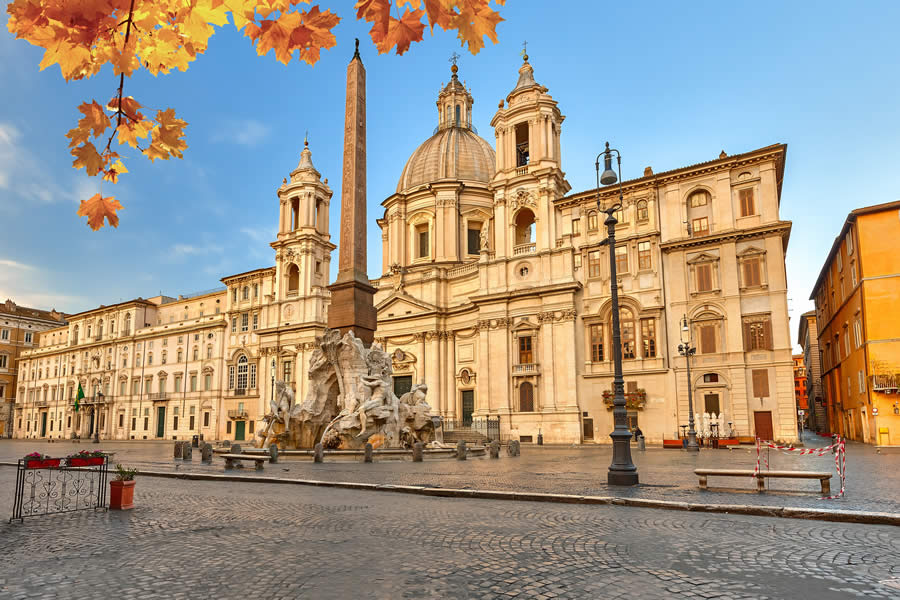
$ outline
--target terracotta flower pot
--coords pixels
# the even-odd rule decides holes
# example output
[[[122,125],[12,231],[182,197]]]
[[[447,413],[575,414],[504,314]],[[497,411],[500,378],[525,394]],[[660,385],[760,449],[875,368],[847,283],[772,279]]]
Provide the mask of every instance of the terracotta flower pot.
[[[110,483],[110,509],[119,510],[124,510],[134,508],[133,499],[135,480],[126,481],[112,480]]]
[[[26,469],[44,469],[48,468],[59,467],[60,463],[60,459],[26,459]]]

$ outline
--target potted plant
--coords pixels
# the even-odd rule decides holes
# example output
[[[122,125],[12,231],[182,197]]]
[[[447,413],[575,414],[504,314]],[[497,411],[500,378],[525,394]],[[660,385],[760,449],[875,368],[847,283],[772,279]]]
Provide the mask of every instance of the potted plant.
[[[102,465],[106,455],[102,451],[96,450],[84,450],[66,457],[68,467],[76,467]]]
[[[137,470],[124,467],[120,464],[116,464],[116,474],[114,478],[110,483],[110,509],[120,510],[124,510],[133,508],[134,480]]]
[[[59,467],[61,458],[52,458],[39,452],[33,452],[24,457],[26,469],[44,469],[48,468]]]

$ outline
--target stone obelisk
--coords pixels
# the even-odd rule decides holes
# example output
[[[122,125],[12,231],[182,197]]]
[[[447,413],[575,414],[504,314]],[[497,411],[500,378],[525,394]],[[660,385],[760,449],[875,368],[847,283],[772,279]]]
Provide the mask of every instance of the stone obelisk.
[[[357,38],[356,50],[347,70],[347,74],[341,212],[341,228],[339,242],[339,269],[336,281],[328,287],[332,294],[328,316],[328,327],[339,330],[342,334],[350,330],[368,346],[373,342],[377,319],[374,303],[375,288],[371,285],[367,276],[366,217],[366,111],[365,70],[360,57]]]

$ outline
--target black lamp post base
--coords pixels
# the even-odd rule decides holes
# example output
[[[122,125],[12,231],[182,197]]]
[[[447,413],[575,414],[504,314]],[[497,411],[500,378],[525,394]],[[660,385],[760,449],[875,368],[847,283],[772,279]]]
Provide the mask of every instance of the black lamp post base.
[[[614,471],[610,470],[608,473],[608,485],[623,486],[633,486],[638,485],[639,481],[638,473],[636,471]]]

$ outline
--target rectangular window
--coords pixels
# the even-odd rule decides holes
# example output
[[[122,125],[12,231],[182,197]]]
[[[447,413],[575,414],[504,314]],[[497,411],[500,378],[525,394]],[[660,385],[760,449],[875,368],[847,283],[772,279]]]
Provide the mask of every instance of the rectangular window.
[[[752,320],[745,320],[743,324],[743,328],[745,351],[765,350],[769,350],[773,349],[771,324],[770,317],[767,316],[763,318],[756,318]]]
[[[251,434],[255,433],[254,432],[255,421],[251,421],[253,420],[249,421],[249,433]]]
[[[255,389],[256,385],[257,365],[254,363],[249,365],[249,385],[250,389]]]
[[[233,302],[237,302],[238,298],[238,290],[237,288],[233,288],[232,291],[232,300]]]
[[[190,391],[192,392],[196,392],[197,390],[197,374],[196,376],[195,374],[190,376]]]
[[[698,292],[705,292],[712,291],[713,287],[712,282],[712,264],[700,264],[695,267],[696,277],[696,288]]]
[[[119,390],[119,395],[123,396],[126,395],[126,381],[120,381]]]
[[[707,205],[708,193],[701,191],[692,194],[690,198],[690,207],[694,208]]]
[[[716,335],[716,328],[715,324],[699,325],[700,348],[699,350],[701,354],[711,354],[717,352]]]
[[[765,398],[769,396],[769,392],[768,371],[765,369],[752,369],[752,382],[754,398]]]
[[[259,317],[258,313],[254,313],[253,315],[252,324],[252,329],[257,331],[259,322]]]
[[[248,331],[249,325],[249,313],[243,313],[241,316],[241,332],[245,332]]]
[[[467,250],[469,255],[476,255],[480,253],[480,244],[481,223],[469,223],[469,226],[467,230]]]
[[[418,258],[427,257],[430,255],[429,233],[427,225],[423,225],[416,228],[416,233],[418,253]]]
[[[4,369],[8,367],[8,355],[2,354],[4,355],[0,355],[0,368],[4,368]]]
[[[140,380],[135,380],[133,381],[132,392],[133,395],[139,395],[140,393]]]
[[[283,366],[283,379],[286,383],[290,384],[292,380],[292,361],[284,361]]]
[[[651,269],[651,246],[649,241],[638,242],[638,247],[639,269],[642,270],[646,270]]]
[[[231,332],[233,333],[237,332],[237,317],[235,316],[236,317],[232,317],[231,324]]]
[[[845,327],[844,336],[845,356],[849,357],[851,352],[850,345],[850,338],[849,334],[846,330],[846,328]]]
[[[692,220],[692,227],[693,235],[707,235],[709,231],[708,217],[700,217]]]
[[[147,431],[149,426],[149,419],[148,417],[144,417],[143,423],[143,427],[144,431]]]
[[[178,429],[178,416],[174,416],[173,419],[173,429],[176,430]]]
[[[862,345],[861,322],[857,319],[854,323],[854,337],[855,347],[858,348]]]
[[[577,236],[580,235],[580,218],[574,218],[576,219],[572,219],[572,232],[573,236]]]
[[[601,254],[599,250],[593,250],[588,253],[588,276],[591,278],[600,277],[601,273]]]
[[[866,388],[864,372],[861,369],[858,373],[858,388],[860,394],[865,394]]]
[[[4,329],[0,330],[0,340],[4,341],[8,341],[10,336],[10,330],[8,329]]]
[[[209,426],[210,417],[210,413],[208,412],[204,412],[203,415],[203,424],[204,428]]]
[[[231,434],[231,430],[232,426],[231,425],[231,421],[227,421],[229,422],[226,422],[226,434]]]
[[[643,358],[652,358],[656,357],[656,345],[655,322],[654,318],[641,319],[641,333],[643,348]]]
[[[760,274],[760,258],[748,258],[742,262],[742,269],[743,287],[757,287],[761,285]]]
[[[754,198],[754,192],[753,188],[739,190],[739,194],[741,209],[741,216],[744,217],[750,216],[756,214]]]
[[[211,381],[212,375],[208,374],[205,374],[204,379],[204,391],[210,391],[211,389]]]
[[[852,233],[851,229],[846,235],[845,241],[846,251],[848,256],[852,255],[854,250]]]
[[[192,430],[194,429],[195,425],[195,416],[190,416],[189,419],[189,429]]]
[[[254,284],[253,287],[253,295],[254,299],[257,298],[258,298],[258,291],[259,287],[258,284]]]
[[[582,265],[582,254],[580,253],[575,253],[574,256],[574,268],[576,269],[580,269]]]
[[[519,340],[519,364],[529,364],[533,363],[533,359],[532,336],[523,336],[518,338]]]
[[[228,389],[234,389],[235,379],[235,368],[232,364],[230,367],[229,365],[228,385]]]
[[[600,325],[591,325],[590,328],[591,352],[591,362],[601,362],[604,360],[603,345],[603,327]]]
[[[628,261],[627,248],[624,246],[618,246],[615,248],[615,252],[616,266],[617,274],[624,273],[628,272]]]
[[[850,267],[851,279],[851,286],[856,288],[857,282],[857,272],[856,265],[855,261],[851,261]]]
[[[174,381],[174,392],[177,393],[181,392],[182,382],[182,376],[180,375],[176,375]]]
[[[590,212],[588,215],[588,231],[596,231],[598,228],[598,214],[595,212]]]
[[[31,344],[33,341],[33,332],[25,332],[25,335],[24,340],[26,344]]]

